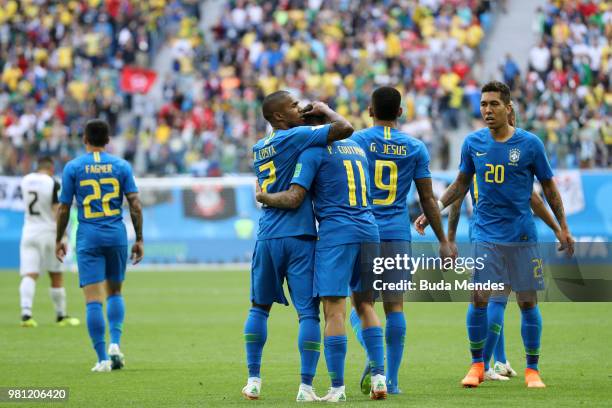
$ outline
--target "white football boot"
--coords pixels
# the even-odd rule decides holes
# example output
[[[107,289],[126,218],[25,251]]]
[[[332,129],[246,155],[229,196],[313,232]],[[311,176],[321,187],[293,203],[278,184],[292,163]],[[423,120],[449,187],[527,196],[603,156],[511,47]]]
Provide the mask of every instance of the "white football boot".
[[[320,401],[325,402],[331,403],[346,402],[345,386],[338,387],[331,387],[328,392],[324,397],[320,398]]]
[[[305,384],[300,384],[296,399],[296,402],[313,402],[320,401],[320,398],[316,395],[314,390],[313,387]]]
[[[112,369],[112,364],[110,360],[104,360],[96,363],[96,365],[90,370],[93,372],[110,372]]]
[[[386,378],[384,375],[378,374],[371,377],[371,384],[370,399],[375,400],[386,399],[387,395],[387,391]]]
[[[516,377],[517,375],[516,371],[514,370],[513,369],[508,361],[507,360],[505,364],[501,362],[496,361],[494,365],[494,371],[498,374],[509,378],[512,377]]]
[[[489,370],[485,371],[485,373],[484,377],[485,381],[505,381],[509,380],[509,378],[498,373],[493,368],[489,368]]]
[[[123,368],[125,364],[125,359],[119,348],[119,345],[114,343],[109,344],[108,354],[110,359],[112,363],[111,366],[113,370],[115,370]]]
[[[259,399],[261,390],[261,378],[255,377],[249,377],[246,385],[242,390],[242,395],[246,398],[250,400],[255,400]]]

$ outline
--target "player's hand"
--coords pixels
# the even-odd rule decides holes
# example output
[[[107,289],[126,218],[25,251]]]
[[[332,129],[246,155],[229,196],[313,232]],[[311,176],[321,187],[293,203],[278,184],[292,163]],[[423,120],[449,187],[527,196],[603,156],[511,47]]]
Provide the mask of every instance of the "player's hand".
[[[426,214],[422,214],[414,221],[414,226],[417,232],[421,235],[425,235],[425,230],[426,228],[429,224],[428,220],[425,215]]]
[[[307,105],[302,109],[301,113],[304,118],[312,116],[327,116],[331,109],[327,104],[319,101],[317,101]]]
[[[558,251],[566,251],[567,255],[571,257],[574,253],[574,239],[571,234],[568,230],[558,229],[560,230],[555,231],[556,238],[559,240],[560,244]]]
[[[440,242],[440,246],[439,253],[440,256],[443,260],[444,261],[449,258],[453,260],[454,261],[457,257],[457,250],[456,245],[451,244],[449,241],[443,241],[445,242]]]
[[[458,249],[457,245],[455,241],[449,241],[449,245],[451,249],[455,255],[456,258],[458,255]]]
[[[143,241],[136,241],[133,245],[131,250],[131,254],[130,258],[132,262],[132,266],[137,264],[143,259],[144,255],[144,245]]]
[[[61,242],[56,242],[56,246],[55,253],[56,257],[59,261],[63,263],[65,257],[67,252],[67,247],[65,243],[60,241]]]

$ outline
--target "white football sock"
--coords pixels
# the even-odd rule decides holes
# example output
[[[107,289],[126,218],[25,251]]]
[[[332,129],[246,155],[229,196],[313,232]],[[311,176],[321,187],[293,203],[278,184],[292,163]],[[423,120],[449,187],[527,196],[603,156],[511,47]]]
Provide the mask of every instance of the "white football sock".
[[[50,288],[50,295],[54,305],[57,316],[62,317],[66,316],[66,296],[65,287],[59,288]]]
[[[20,288],[19,287],[22,313],[24,315],[32,316],[32,311],[33,301],[35,293],[36,281],[29,276],[24,276],[21,281]]]

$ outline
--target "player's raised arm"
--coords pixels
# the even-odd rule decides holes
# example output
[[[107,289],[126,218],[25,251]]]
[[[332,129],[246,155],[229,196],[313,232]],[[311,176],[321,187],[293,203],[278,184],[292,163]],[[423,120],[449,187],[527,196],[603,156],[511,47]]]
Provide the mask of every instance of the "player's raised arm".
[[[256,194],[256,199],[257,201],[270,207],[285,209],[297,209],[302,203],[306,196],[307,190],[301,186],[293,183],[288,190],[275,193],[270,193],[259,191]]]
[[[132,247],[131,254],[131,260],[134,265],[141,261],[144,256],[144,249],[143,234],[142,230],[143,226],[142,205],[137,192],[126,193],[126,198],[129,205],[130,214],[135,233],[135,242]]]
[[[345,118],[334,111],[326,104],[322,102],[315,102],[302,111],[302,116],[305,118],[323,116],[327,119],[327,122],[331,124],[327,138],[328,143],[347,138],[353,134],[354,130],[352,126]]]

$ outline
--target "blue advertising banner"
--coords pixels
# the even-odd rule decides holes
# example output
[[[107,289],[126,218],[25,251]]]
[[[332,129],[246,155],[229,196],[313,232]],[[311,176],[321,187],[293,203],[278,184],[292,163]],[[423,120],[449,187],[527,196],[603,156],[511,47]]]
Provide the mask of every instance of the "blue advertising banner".
[[[151,265],[249,263],[255,241],[260,210],[254,198],[254,178],[245,176],[211,179],[173,178],[155,179],[139,179],[137,183],[139,187],[143,204],[146,253],[143,263]],[[578,241],[589,242],[608,242],[612,240],[612,171],[558,171],[556,180],[562,195],[570,228]],[[19,264],[19,243],[23,221],[23,203],[19,186],[20,178],[0,177],[0,269],[16,269]],[[472,209],[470,200],[466,199],[462,208],[462,215],[458,229],[457,240],[463,242],[468,240],[468,224]],[[454,178],[455,172],[433,172],[434,193],[441,194]],[[414,185],[407,198],[409,205],[411,222],[421,213]],[[544,242],[554,242],[554,235],[541,220],[537,220],[539,239]],[[72,214],[70,226],[70,246],[74,247],[75,233],[77,225],[76,215]],[[413,240],[419,242],[436,240],[429,228],[423,238],[413,231]],[[128,212],[124,210],[124,219],[131,239],[133,234]],[[74,263],[74,254],[69,254],[69,263]]]

